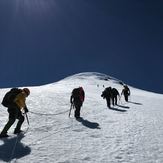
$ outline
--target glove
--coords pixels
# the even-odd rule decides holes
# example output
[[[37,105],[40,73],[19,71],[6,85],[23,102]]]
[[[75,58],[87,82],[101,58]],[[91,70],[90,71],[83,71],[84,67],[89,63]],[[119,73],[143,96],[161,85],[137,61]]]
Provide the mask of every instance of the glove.
[[[24,107],[24,109],[25,113],[29,112],[28,108],[26,107]]]

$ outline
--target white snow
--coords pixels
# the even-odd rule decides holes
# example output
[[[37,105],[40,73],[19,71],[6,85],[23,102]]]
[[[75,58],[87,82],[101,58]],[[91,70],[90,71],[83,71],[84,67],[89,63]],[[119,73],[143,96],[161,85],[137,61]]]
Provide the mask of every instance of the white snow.
[[[27,99],[27,104],[30,111],[28,114],[30,123],[29,129],[24,136],[13,136],[8,139],[0,139],[0,162],[35,163],[163,163],[163,158],[163,95],[150,92],[130,87],[131,92],[131,96],[128,103],[125,102],[123,96],[119,102],[119,106],[112,109],[107,108],[105,99],[101,98],[101,94],[105,87],[109,86],[117,88],[121,92],[122,88],[121,81],[104,74],[89,72],[91,73],[82,73],[71,76],[55,83],[36,87],[29,87],[31,91],[31,95]],[[73,116],[73,110],[72,110],[70,119],[68,116],[70,105],[69,101],[72,89],[81,86],[85,89],[86,97],[81,111],[82,121],[77,121]],[[0,127],[0,131],[4,126],[8,118],[8,114],[5,108],[1,104],[0,108],[1,110]],[[9,89],[0,89],[0,100],[1,102],[4,95]],[[25,130],[29,127],[26,120],[23,124],[22,129]],[[9,134],[12,134],[16,123],[9,129]]]

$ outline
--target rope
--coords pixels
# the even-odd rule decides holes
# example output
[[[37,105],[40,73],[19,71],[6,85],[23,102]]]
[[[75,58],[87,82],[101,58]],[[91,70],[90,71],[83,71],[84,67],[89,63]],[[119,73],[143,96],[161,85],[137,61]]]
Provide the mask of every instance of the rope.
[[[57,115],[69,112],[69,110],[67,110],[59,113],[51,114],[47,114],[35,112],[29,111],[31,113],[37,115],[41,115],[48,116]],[[14,147],[13,147],[11,155],[9,161],[10,159],[9,163],[11,163],[12,158],[15,152],[16,147],[18,142],[18,136],[20,135],[18,135],[15,142]],[[35,140],[35,142],[46,138],[53,135],[59,133],[57,132],[62,132],[62,130],[60,131],[55,131],[55,132],[48,135],[37,140]],[[29,128],[29,125],[27,129],[24,133],[24,134],[27,133],[27,132]],[[32,142],[30,145],[33,144]]]
[[[16,147],[18,140],[18,136],[17,136],[14,146],[12,150],[12,151],[9,161],[10,159],[9,163],[11,163],[12,158],[15,152]]]
[[[18,134],[16,138],[15,143],[13,147],[11,155],[9,161],[10,159],[9,163],[11,163],[12,158],[15,152],[16,147],[18,142],[19,134]],[[25,132],[22,133],[25,134],[28,132],[29,126],[28,127]]]
[[[31,113],[36,115],[40,115],[49,116],[62,114],[70,111],[68,110],[58,113],[52,114],[47,114],[35,112],[29,111]]]

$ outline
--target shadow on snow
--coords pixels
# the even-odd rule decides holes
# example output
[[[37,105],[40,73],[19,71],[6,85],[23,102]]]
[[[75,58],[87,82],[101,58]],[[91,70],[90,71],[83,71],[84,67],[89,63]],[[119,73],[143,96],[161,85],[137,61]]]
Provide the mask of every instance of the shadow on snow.
[[[2,146],[0,143],[0,160],[2,160],[6,162],[8,162],[12,160],[13,159],[18,159],[27,155],[31,153],[31,149],[27,146],[25,146],[25,145],[21,143],[21,139],[25,136],[22,134],[17,137],[18,136],[11,137],[0,139],[0,140],[4,142],[3,143]]]
[[[89,128],[94,129],[100,129],[100,128],[99,124],[95,122],[91,122],[82,118],[81,116],[80,118],[76,119],[78,121],[82,123],[82,125],[83,125]]]
[[[118,107],[120,107],[128,109],[131,108],[129,106],[125,106],[123,105],[117,104]]]
[[[130,103],[138,105],[142,105],[142,103],[135,102],[129,101],[127,102]]]
[[[121,112],[125,112],[128,111],[124,109],[120,109],[111,107],[111,108],[108,109]]]

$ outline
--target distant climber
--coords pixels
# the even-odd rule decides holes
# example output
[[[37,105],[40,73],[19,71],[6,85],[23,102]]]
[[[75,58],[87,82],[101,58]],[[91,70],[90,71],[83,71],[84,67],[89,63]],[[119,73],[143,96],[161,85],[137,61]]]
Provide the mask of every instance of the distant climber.
[[[22,112],[28,112],[28,110],[25,101],[26,101],[26,97],[28,97],[30,93],[30,90],[28,88],[20,89],[16,88],[12,88],[9,92],[7,92],[3,99],[2,104],[4,106],[8,108],[9,118],[8,122],[7,123],[4,127],[0,135],[1,139],[3,137],[8,137],[8,135],[7,133],[10,128],[14,123],[17,118],[18,120],[18,122],[14,131],[14,134],[17,134],[23,131],[21,129],[22,124],[24,121],[24,117]]]
[[[124,95],[125,101],[128,102],[128,98],[130,95],[130,90],[128,86],[126,85],[124,85],[124,87],[121,93],[121,95]]]
[[[120,95],[117,89],[116,88],[112,88],[111,93],[113,95],[111,95],[113,107],[115,105],[117,105],[117,97],[121,98],[120,97]]]
[[[111,106],[110,102],[112,97],[112,88],[110,87],[106,87],[108,88],[104,88],[106,89],[102,92],[101,97],[103,97],[103,99],[106,99],[108,109],[109,108],[111,108],[110,104]]]
[[[85,93],[83,88],[81,87],[77,88],[74,88],[71,95],[70,100],[70,102],[73,106],[74,104],[75,110],[74,114],[75,118],[80,118],[80,111],[84,101],[85,97]]]

